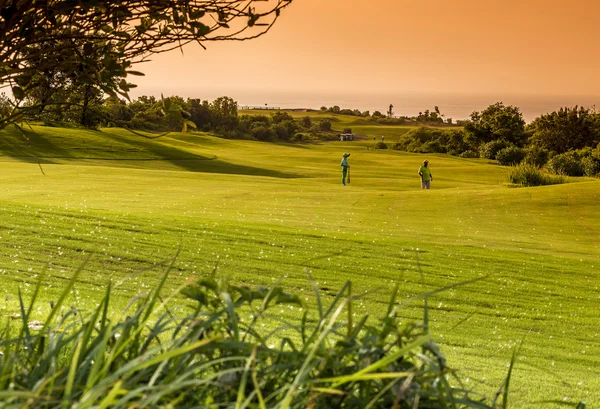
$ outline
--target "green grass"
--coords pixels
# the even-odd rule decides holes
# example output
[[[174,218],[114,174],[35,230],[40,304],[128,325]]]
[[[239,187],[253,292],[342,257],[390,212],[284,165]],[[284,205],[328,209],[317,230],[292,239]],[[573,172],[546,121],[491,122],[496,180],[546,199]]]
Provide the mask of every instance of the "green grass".
[[[504,186],[505,170],[484,160],[455,158],[445,155],[427,155],[434,177],[432,191],[420,191],[417,170],[425,156],[392,151],[373,151],[358,143],[278,144],[218,139],[206,134],[175,134],[153,141],[119,130],[86,131],[36,127],[35,146],[46,175],[42,175],[23,139],[11,129],[0,132],[0,233],[1,312],[5,316],[18,312],[17,287],[30,296],[37,276],[46,266],[47,276],[38,315],[47,314],[67,279],[89,253],[94,253],[67,303],[90,311],[103,296],[103,289],[112,277],[117,289],[116,310],[123,309],[133,295],[151,290],[180,245],[182,250],[166,286],[168,291],[179,287],[189,278],[207,276],[217,264],[219,274],[244,284],[270,284],[280,280],[285,289],[313,302],[312,290],[303,270],[308,267],[325,294],[334,295],[348,279],[352,280],[354,293],[369,292],[355,307],[356,314],[369,313],[383,315],[394,283],[400,283],[401,316],[410,321],[422,318],[422,303],[413,300],[421,293],[482,276],[487,279],[432,296],[430,303],[431,330],[451,363],[473,381],[485,378],[484,384],[472,386],[487,392],[498,390],[515,346],[524,342],[511,381],[511,405],[530,408],[535,400],[586,400],[591,408],[600,405],[600,348],[598,303],[600,238],[600,181],[583,178],[571,184],[514,189]],[[340,161],[343,151],[350,152],[352,185],[340,186]],[[280,315],[298,316],[298,308],[281,307]],[[425,277],[422,284],[418,270],[416,248]]]
[[[319,120],[326,119],[331,121],[333,130],[340,133],[346,128],[351,128],[354,134],[367,136],[368,140],[355,141],[354,144],[364,145],[372,143],[374,135],[377,141],[381,141],[381,135],[385,136],[385,140],[389,143],[398,142],[399,138],[410,130],[415,128],[415,125],[385,125],[379,124],[374,120],[367,118],[345,115],[334,114],[330,112],[314,111],[307,112],[294,110],[284,110],[296,119],[301,119],[302,117],[309,116],[314,124],[318,124]],[[240,111],[240,115],[248,114],[251,115],[264,115],[268,116],[275,111],[265,110],[246,110]],[[442,125],[441,128],[448,128],[448,125]]]

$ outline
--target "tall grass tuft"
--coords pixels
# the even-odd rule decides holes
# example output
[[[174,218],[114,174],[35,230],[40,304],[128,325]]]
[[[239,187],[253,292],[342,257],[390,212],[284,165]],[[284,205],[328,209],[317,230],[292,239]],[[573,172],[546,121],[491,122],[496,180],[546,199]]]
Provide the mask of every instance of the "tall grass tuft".
[[[509,377],[495,396],[503,395],[501,402],[481,396],[462,386],[460,379],[450,367],[429,333],[426,302],[423,323],[403,323],[398,316],[397,287],[390,300],[386,314],[377,319],[366,316],[353,319],[352,304],[358,297],[352,294],[350,282],[326,305],[316,284],[308,274],[314,290],[317,311],[309,311],[297,296],[285,292],[281,287],[255,288],[234,285],[216,277],[205,278],[181,289],[186,305],[183,313],[174,305],[182,299],[177,292],[164,299],[160,294],[169,272],[167,268],[158,287],[149,294],[137,296],[117,318],[112,318],[110,306],[112,286],[108,286],[101,301],[94,310],[83,312],[65,306],[65,300],[78,279],[75,274],[45,322],[32,326],[29,320],[43,283],[41,278],[27,308],[21,296],[21,321],[16,325],[7,320],[0,343],[0,408],[159,408],[324,408],[507,408]],[[288,320],[277,314],[283,304],[291,304],[304,310],[301,321]]]
[[[520,164],[510,168],[507,174],[508,181],[512,184],[529,187],[534,186],[550,185],[568,183],[568,179],[564,176],[560,175],[551,175],[543,172],[535,166],[528,164]]]

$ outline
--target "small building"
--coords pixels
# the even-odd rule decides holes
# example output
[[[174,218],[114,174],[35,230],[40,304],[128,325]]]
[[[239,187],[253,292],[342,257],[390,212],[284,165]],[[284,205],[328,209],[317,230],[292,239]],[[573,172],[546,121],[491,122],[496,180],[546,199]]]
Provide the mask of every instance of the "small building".
[[[354,138],[354,134],[350,133],[343,133],[339,135],[339,141],[352,141]]]

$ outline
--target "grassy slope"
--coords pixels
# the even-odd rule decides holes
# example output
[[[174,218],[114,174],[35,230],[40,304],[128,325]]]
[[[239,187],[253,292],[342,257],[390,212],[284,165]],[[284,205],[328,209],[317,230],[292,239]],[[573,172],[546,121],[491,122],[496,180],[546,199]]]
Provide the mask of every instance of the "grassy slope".
[[[15,313],[17,285],[27,294],[36,275],[47,265],[45,300],[54,298],[63,282],[90,251],[94,253],[70,302],[82,309],[101,296],[101,288],[111,276],[116,282],[145,268],[149,268],[119,285],[121,308],[132,295],[148,290],[167,261],[182,247],[169,283],[174,290],[189,277],[208,274],[218,262],[220,273],[249,284],[270,283],[284,276],[283,285],[310,298],[310,289],[303,270],[308,267],[326,293],[332,293],[347,279],[354,280],[356,292],[367,291],[361,311],[376,314],[383,309],[393,283],[400,282],[406,318],[419,318],[421,303],[409,301],[419,293],[475,278],[488,278],[432,297],[432,326],[452,364],[476,378],[486,378],[485,388],[498,388],[514,345],[524,340],[513,389],[518,408],[538,399],[585,399],[593,407],[600,402],[600,381],[596,375],[600,362],[598,302],[599,182],[588,178],[574,184],[514,190],[503,186],[503,170],[484,161],[429,155],[435,180],[433,191],[419,191],[416,170],[424,157],[407,153],[374,151],[352,142],[315,145],[292,145],[223,140],[202,134],[173,136],[151,141],[120,130],[87,131],[36,128],[38,135],[29,134],[42,161],[45,177],[27,155],[27,146],[13,130],[0,132],[0,184],[0,274],[6,299],[1,309]],[[351,151],[352,183],[347,189],[339,185],[339,159],[342,151]],[[421,284],[414,250],[418,248],[425,281]],[[281,314],[296,314],[298,310],[284,309]]]

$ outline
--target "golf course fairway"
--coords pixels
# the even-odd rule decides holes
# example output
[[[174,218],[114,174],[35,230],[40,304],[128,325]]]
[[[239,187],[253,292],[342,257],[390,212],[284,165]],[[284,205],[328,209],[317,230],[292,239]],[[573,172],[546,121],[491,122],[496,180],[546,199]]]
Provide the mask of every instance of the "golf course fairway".
[[[222,139],[204,133],[172,134],[152,140],[121,129],[81,130],[34,126],[24,137],[11,128],[0,131],[0,286],[2,320],[19,311],[18,288],[27,300],[42,273],[45,286],[36,315],[46,315],[65,282],[89,258],[67,303],[84,312],[94,307],[111,279],[117,295],[112,313],[119,314],[133,296],[150,291],[166,267],[174,261],[166,289],[176,291],[192,279],[216,273],[246,286],[277,283],[311,303],[313,294],[305,269],[309,270],[326,296],[334,296],[347,280],[352,280],[354,293],[364,295],[356,304],[355,315],[382,316],[396,284],[401,289],[397,301],[406,322],[423,320],[423,293],[451,287],[429,296],[430,329],[450,364],[472,388],[490,396],[500,388],[514,350],[519,350],[510,384],[511,408],[559,407],[557,403],[535,404],[541,401],[573,402],[586,401],[590,408],[600,407],[600,179],[572,178],[568,184],[518,189],[505,184],[506,169],[487,160],[370,149],[372,141],[288,144]],[[433,175],[432,190],[421,190],[417,168],[428,158]],[[350,153],[351,185],[341,186],[340,160],[344,152]],[[299,307],[283,307],[280,314],[301,317]]]

